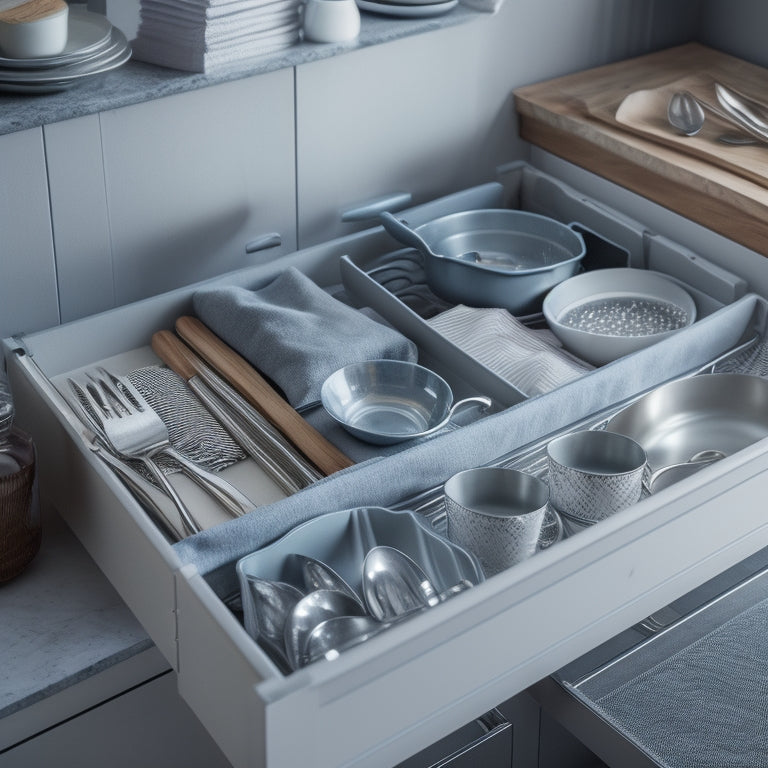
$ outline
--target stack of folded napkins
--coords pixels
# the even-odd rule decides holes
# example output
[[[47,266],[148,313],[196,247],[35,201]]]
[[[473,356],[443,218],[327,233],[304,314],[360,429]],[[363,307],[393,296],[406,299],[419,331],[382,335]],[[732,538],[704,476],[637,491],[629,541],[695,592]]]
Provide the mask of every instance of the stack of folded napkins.
[[[562,348],[559,342],[549,330],[531,330],[505,310],[498,308],[477,308],[458,305],[426,321],[434,328],[461,349],[512,384],[521,392],[529,397],[545,393],[589,372],[594,367],[576,358]]]
[[[292,46],[299,40],[301,27],[300,8],[302,0],[141,0],[141,19],[136,39],[132,42],[133,58],[154,64],[194,72],[210,72]]]

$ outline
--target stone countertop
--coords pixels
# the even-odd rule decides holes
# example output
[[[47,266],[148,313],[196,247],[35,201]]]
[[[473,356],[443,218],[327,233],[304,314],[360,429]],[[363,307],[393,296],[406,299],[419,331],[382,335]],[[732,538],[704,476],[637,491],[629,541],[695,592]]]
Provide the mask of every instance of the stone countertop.
[[[445,15],[420,19],[403,19],[364,13],[361,33],[354,42],[339,44],[321,44],[302,42],[279,52],[263,56],[206,74],[189,73],[148,64],[133,60],[111,72],[86,78],[65,91],[44,95],[21,95],[14,93],[0,93],[0,135],[14,132],[201,88],[216,84],[304,64],[405,37],[465,23],[489,14],[460,5]]]
[[[65,524],[56,514],[45,515],[41,550],[36,557],[18,577],[0,586],[0,645],[3,662],[0,668],[0,718],[10,715],[152,647],[151,639]]]

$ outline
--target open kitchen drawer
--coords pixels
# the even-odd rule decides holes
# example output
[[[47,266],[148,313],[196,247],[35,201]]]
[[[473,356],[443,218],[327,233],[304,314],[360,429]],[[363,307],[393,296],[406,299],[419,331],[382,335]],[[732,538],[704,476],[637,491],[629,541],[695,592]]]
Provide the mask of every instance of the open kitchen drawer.
[[[272,501],[242,517],[172,545],[82,439],[82,428],[54,383],[81,367],[104,361],[125,366],[148,358],[151,334],[189,313],[195,285],[89,318],[4,343],[19,423],[34,435],[38,448],[42,497],[62,514],[178,673],[179,691],[234,765],[380,766],[397,764],[768,544],[768,531],[761,494],[768,465],[768,441],[763,440],[522,563],[340,655],[284,677],[250,637],[224,601],[236,587],[235,561],[304,520],[324,512],[361,506],[396,506],[443,481],[456,471],[494,461],[668,380],[700,368],[765,328],[765,301],[755,294],[717,298],[722,306],[671,338],[593,372],[546,395],[521,401],[471,424],[384,458],[373,458],[288,497]],[[339,257],[357,258],[392,247],[389,238],[377,228],[213,281],[251,286],[264,283],[289,264],[298,267],[324,287],[340,282]],[[418,343],[427,360],[435,358],[454,387],[488,391],[479,367],[428,345]],[[617,227],[634,233],[634,259],[647,259],[649,234],[622,221]],[[492,395],[505,406],[503,381]],[[594,205],[595,217],[611,216]],[[454,204],[461,208],[467,202],[460,194]],[[722,509],[732,510],[725,524]]]

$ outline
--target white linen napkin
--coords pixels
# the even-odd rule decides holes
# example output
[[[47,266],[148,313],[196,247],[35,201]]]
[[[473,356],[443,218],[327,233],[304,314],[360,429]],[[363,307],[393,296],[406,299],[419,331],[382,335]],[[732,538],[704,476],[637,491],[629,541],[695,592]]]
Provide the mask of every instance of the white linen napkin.
[[[573,356],[564,350],[551,332],[534,330],[527,327],[505,310],[498,308],[478,308],[458,305],[425,321],[432,327],[456,345],[513,385],[529,397],[545,393],[592,370],[593,366]]]

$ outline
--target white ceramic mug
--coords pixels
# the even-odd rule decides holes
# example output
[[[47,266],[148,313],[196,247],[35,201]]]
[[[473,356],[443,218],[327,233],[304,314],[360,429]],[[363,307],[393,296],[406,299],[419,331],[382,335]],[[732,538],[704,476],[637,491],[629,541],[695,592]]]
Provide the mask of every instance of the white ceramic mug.
[[[341,42],[355,39],[360,31],[360,14],[355,0],[307,0],[304,10],[304,16],[303,27],[305,40],[322,43]]]

